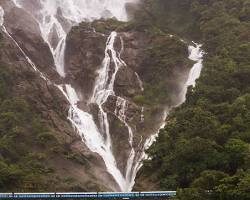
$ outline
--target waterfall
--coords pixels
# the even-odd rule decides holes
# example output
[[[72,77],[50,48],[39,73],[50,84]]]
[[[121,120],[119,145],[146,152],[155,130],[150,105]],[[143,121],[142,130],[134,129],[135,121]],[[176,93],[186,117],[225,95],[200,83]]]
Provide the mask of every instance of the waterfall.
[[[186,83],[186,87],[191,86],[195,86],[196,82],[196,81],[200,76],[203,65],[202,66],[204,51],[201,50],[202,45],[198,44],[194,42],[193,43],[195,46],[190,45],[188,49],[189,49],[189,59],[196,62],[190,71],[190,73],[188,79]]]
[[[116,76],[117,73],[120,67],[126,65],[120,58],[119,53],[115,51],[114,46],[117,37],[117,33],[116,32],[112,32],[108,38],[107,41],[105,51],[105,56],[103,60],[102,65],[98,72],[98,75],[96,79],[93,94],[90,101],[93,103],[97,104],[99,108],[99,120],[102,133],[105,134],[106,138],[105,144],[111,155],[113,156],[112,149],[112,144],[110,134],[108,118],[107,114],[104,110],[103,105],[107,100],[110,95],[115,95],[114,90],[114,84]],[[115,175],[113,172],[110,172],[114,177],[117,181],[122,191],[124,191],[126,187],[126,181],[119,169],[118,169],[115,161],[114,159],[113,167],[117,169],[120,172]],[[111,71],[112,63],[114,66],[113,74],[109,78],[109,72]]]
[[[99,116],[100,129],[96,124],[91,114],[80,109],[78,106],[80,99],[75,89],[70,84],[55,85],[63,94],[70,104],[70,108],[68,112],[68,119],[79,134],[90,151],[95,152],[101,156],[106,166],[107,170],[113,177],[119,186],[121,191],[128,191],[132,190],[136,174],[141,166],[141,161],[148,156],[144,153],[136,155],[133,145],[134,130],[129,123],[126,114],[128,107],[128,101],[121,97],[115,95],[114,86],[116,75],[120,67],[127,65],[121,58],[121,54],[123,50],[123,41],[116,32],[112,32],[108,37],[104,54],[104,58],[96,79],[92,97],[90,98],[89,103],[94,103],[98,105],[99,109]],[[36,4],[35,9],[31,6],[29,7],[26,0],[12,0],[16,6],[23,9],[27,12],[35,19],[39,26],[43,40],[47,43],[53,56],[56,69],[61,78],[66,76],[64,63],[67,34],[73,26],[85,21],[92,21],[96,19],[116,17],[119,21],[127,21],[128,17],[126,12],[125,5],[128,2],[134,2],[137,0],[46,0],[28,1]],[[110,95],[116,97],[116,106],[114,114],[124,125],[128,131],[128,142],[131,148],[127,162],[125,174],[123,174],[117,166],[116,160],[113,154],[108,117],[104,105]],[[189,46],[190,53],[189,58],[196,62],[190,72],[188,80],[184,87],[181,100],[176,104],[185,102],[186,93],[188,85],[195,85],[195,80],[199,77],[202,67],[202,56],[201,45],[193,44],[196,46]],[[49,81],[39,70],[14,39],[8,32],[4,26],[4,11],[0,6],[0,24],[4,32],[10,37],[20,50],[34,70],[37,71],[44,80]],[[155,140],[157,133],[146,140],[144,146],[144,150],[148,148]],[[122,47],[119,52],[115,49],[115,42],[119,39]],[[144,90],[142,81],[137,73],[135,73],[142,92]],[[165,120],[167,113],[165,111],[162,121],[161,128],[165,125]],[[141,114],[141,122],[144,122],[144,107],[142,107]]]
[[[185,102],[186,100],[186,96],[187,90],[189,86],[193,86],[194,87],[196,83],[196,81],[200,76],[203,65],[202,66],[204,51],[201,49],[202,45],[200,44],[196,44],[198,43],[193,42],[193,45],[189,45],[188,49],[189,53],[189,59],[195,62],[189,73],[188,78],[185,84],[181,93],[180,100],[181,101],[177,103],[176,106],[178,106]]]
[[[122,190],[125,186],[125,182],[123,177],[116,165],[116,162],[112,152],[109,139],[105,140],[95,123],[93,117],[89,113],[85,112],[78,108],[77,104],[79,100],[78,96],[74,89],[69,85],[60,85],[59,88],[71,104],[70,108],[68,118],[76,129],[82,138],[84,142],[91,151],[99,154],[103,159],[107,168],[107,170],[114,178]]]
[[[109,124],[107,117],[107,113],[104,112],[103,105],[107,100],[110,95],[115,96],[114,87],[115,78],[117,73],[121,66],[126,66],[126,63],[121,59],[120,54],[123,49],[123,41],[120,36],[121,48],[120,52],[116,51],[114,46],[117,36],[117,32],[112,32],[108,38],[106,45],[105,53],[105,57],[103,61],[102,66],[98,71],[98,77],[96,78],[94,91],[91,99],[91,103],[96,103],[99,107],[99,116],[100,126],[103,133],[105,133],[107,140],[107,144],[111,150],[111,146]],[[133,130],[126,121],[127,101],[121,97],[117,97],[116,108],[114,113],[123,124],[127,127],[129,135],[129,142],[131,149],[127,162],[125,178],[121,172],[122,178],[122,183],[118,184],[121,186],[122,191],[128,191],[131,187],[130,186],[131,178],[133,175],[133,165],[134,161],[135,153],[133,146]],[[112,67],[114,68],[111,77],[109,77],[109,72],[112,71]]]
[[[108,18],[115,17],[121,21],[127,21],[128,17],[126,11],[125,6],[127,2],[132,2],[132,0],[90,0],[39,0],[40,5],[37,6],[37,10],[33,10],[33,7],[28,7],[25,1],[19,0],[12,0],[14,4],[18,7],[23,8],[32,15],[39,25],[42,37],[49,47],[53,56],[56,69],[60,76],[65,77],[64,64],[64,56],[66,45],[66,40],[67,34],[71,27],[83,21],[92,21],[96,19],[104,18]],[[63,19],[66,23],[61,23],[60,13]]]
[[[116,74],[120,66],[125,64],[120,58],[120,53],[117,53],[114,49],[114,44],[117,34],[116,32],[112,32],[108,39],[103,64],[101,69],[99,79],[96,83],[92,100],[99,106],[99,117],[101,130],[98,129],[91,115],[78,108],[77,104],[79,100],[78,96],[74,88],[70,84],[60,85],[56,85],[68,100],[70,104],[70,108],[68,118],[76,130],[81,136],[83,140],[90,150],[99,154],[103,159],[107,168],[107,170],[114,178],[122,191],[126,191],[127,180],[126,180],[131,169],[133,161],[133,153],[129,156],[126,177],[124,177],[118,168],[112,152],[107,113],[105,113],[102,106],[106,101],[109,95],[114,94],[113,89]],[[73,25],[75,25],[83,21],[91,21],[95,19],[114,17],[121,21],[127,21],[128,18],[126,13],[125,4],[128,2],[133,2],[133,0],[91,0],[93,1],[85,0],[40,0],[36,10],[29,8],[25,2],[21,0],[12,0],[17,7],[22,8],[29,12],[39,25],[42,37],[49,47],[53,56],[56,69],[61,77],[65,77],[64,62],[64,54],[66,46],[66,40],[67,34]],[[112,58],[115,63],[115,72],[112,76],[110,82],[107,84],[109,78],[106,70],[109,66],[110,59],[108,50],[112,52]],[[59,12],[67,23],[63,24],[58,17]],[[132,129],[129,129],[129,140],[132,141]],[[31,62],[31,60],[24,54],[27,60]],[[31,65],[37,71],[38,71],[34,64]],[[24,53],[17,43],[15,42],[22,52]],[[105,133],[106,137],[104,138],[102,133]],[[104,84],[106,88],[101,88]],[[120,43],[123,43],[122,38]]]
[[[101,69],[98,72],[98,76],[95,82],[96,83],[94,89],[93,95],[91,99],[92,104],[93,103],[98,103],[96,104],[101,105],[106,102],[107,98],[111,95],[114,95],[114,82],[118,71],[121,66],[125,66],[126,64],[120,58],[120,54],[115,51],[114,46],[115,40],[117,36],[117,32],[112,32],[108,38],[106,45],[105,53],[105,57],[103,61]],[[111,69],[111,61],[115,62],[114,63],[114,71],[109,81],[109,72]],[[111,53],[111,56],[108,54]]]
[[[144,91],[143,82],[140,78],[137,72],[135,72],[135,74],[137,78],[140,88],[142,92]]]
[[[194,87],[196,83],[196,81],[200,76],[202,70],[203,64],[203,59],[204,51],[201,49],[202,45],[197,43],[193,42],[193,45],[189,45],[188,47],[189,55],[189,59],[195,62],[195,63],[192,67],[189,73],[188,78],[186,82],[183,87],[179,100],[174,107],[177,107],[184,103],[186,99],[187,90],[189,86],[193,86]],[[146,153],[145,152],[156,140],[159,134],[161,129],[163,129],[166,125],[166,124],[165,120],[168,114],[168,113],[165,109],[162,120],[164,122],[159,126],[161,127],[157,130],[156,134],[152,134],[146,141],[144,144],[144,150],[139,161],[141,161],[146,159],[150,159]],[[139,170],[142,166],[143,165],[139,162],[138,163],[137,170]],[[169,36],[172,37],[172,36],[173,35]]]
[[[49,82],[49,81],[45,76],[36,66],[32,61],[22,49],[17,42],[11,35],[7,30],[5,26],[4,25],[4,11],[2,7],[0,5],[0,25],[5,34],[11,39],[21,52],[27,61],[34,70],[34,71],[38,72],[41,78]]]
[[[120,97],[117,97],[116,105],[115,114],[122,123],[127,127],[129,135],[129,139],[128,139],[131,149],[127,162],[125,178],[126,178],[126,191],[131,191],[132,189],[133,184],[132,183],[133,179],[135,178],[136,172],[135,168],[133,168],[135,156],[135,151],[133,145],[133,138],[134,136],[133,131],[131,127],[127,122],[126,113],[128,106],[128,102],[124,99]]]
[[[4,22],[4,11],[2,7],[0,5],[0,26],[3,26]]]

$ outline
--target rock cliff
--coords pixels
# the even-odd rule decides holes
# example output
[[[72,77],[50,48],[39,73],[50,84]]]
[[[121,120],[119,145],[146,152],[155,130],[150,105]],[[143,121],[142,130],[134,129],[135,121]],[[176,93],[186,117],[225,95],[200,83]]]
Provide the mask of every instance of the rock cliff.
[[[37,182],[41,191],[48,182],[53,183],[49,189],[54,190],[82,190],[89,191],[112,190],[120,190],[119,185],[111,174],[107,172],[105,163],[100,155],[90,150],[84,141],[84,136],[80,137],[68,119],[68,112],[70,104],[58,88],[60,84],[71,85],[75,90],[79,98],[77,106],[81,110],[92,115],[96,125],[101,131],[100,107],[91,101],[98,78],[98,71],[102,68],[108,41],[112,31],[116,31],[117,35],[114,42],[114,50],[119,53],[119,59],[123,61],[115,76],[113,92],[102,105],[103,111],[107,114],[112,150],[118,168],[124,177],[129,176],[129,184],[133,183],[134,176],[140,166],[140,162],[144,155],[145,143],[151,135],[157,133],[159,128],[162,123],[165,112],[171,107],[182,92],[182,87],[185,82],[192,63],[188,60],[187,44],[183,43],[179,38],[160,31],[151,27],[144,27],[134,22],[130,23],[120,22],[114,19],[106,20],[97,20],[90,23],[84,22],[74,26],[69,32],[66,39],[65,62],[65,77],[61,77],[56,71],[54,60],[48,44],[44,42],[37,22],[30,14],[23,9],[15,7],[11,1],[2,0],[0,4],[5,9],[5,27],[13,38],[8,37],[2,30],[0,51],[1,55],[1,61],[7,70],[13,70],[15,75],[11,79],[12,97],[19,97],[25,100],[34,114],[38,116],[48,128],[50,133],[55,139],[55,144],[50,146],[50,142],[40,145],[33,142],[24,137],[19,140],[28,147],[24,157],[31,153],[43,153],[47,155],[40,161],[40,165],[51,169],[50,173],[39,173],[34,168],[34,173],[38,173],[40,177]],[[47,80],[42,79],[37,72],[33,70],[16,44],[13,40],[14,39],[22,50],[32,61]],[[115,62],[111,61],[108,73],[108,79],[111,80],[115,70]],[[8,156],[3,155],[0,148],[0,159],[7,160]],[[21,181],[34,182],[33,178],[26,177]],[[112,52],[108,49],[107,53],[110,57]],[[105,139],[106,133],[100,131]],[[8,161],[10,165],[16,161]],[[29,190],[36,190],[35,186]],[[131,169],[128,173],[128,165]],[[38,137],[31,134],[31,137]]]

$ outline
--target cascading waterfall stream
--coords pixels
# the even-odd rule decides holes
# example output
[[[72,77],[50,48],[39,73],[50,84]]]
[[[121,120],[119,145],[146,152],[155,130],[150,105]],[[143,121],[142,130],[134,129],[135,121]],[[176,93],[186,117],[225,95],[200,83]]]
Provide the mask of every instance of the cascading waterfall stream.
[[[107,113],[104,112],[103,105],[107,100],[110,95],[116,96],[114,90],[114,84],[117,73],[121,66],[126,66],[126,63],[121,59],[120,54],[123,49],[123,41],[120,36],[121,48],[119,54],[115,49],[114,45],[117,37],[117,32],[112,32],[108,38],[105,51],[105,57],[102,64],[102,67],[99,69],[94,90],[93,95],[90,101],[92,103],[96,103],[99,107],[99,116],[100,126],[107,139],[107,144],[111,151],[111,146],[109,124],[107,116]],[[119,184],[122,190],[122,191],[126,191],[130,190],[131,177],[133,176],[132,170],[134,161],[135,153],[133,146],[133,130],[126,121],[126,117],[125,113],[127,108],[127,101],[121,97],[117,97],[116,108],[114,113],[123,124],[127,127],[129,135],[129,143],[131,147],[131,151],[127,162],[125,178],[121,173],[120,181],[122,178],[122,182]],[[114,67],[113,74],[109,78],[109,72],[111,71],[111,67]]]
[[[191,69],[188,76],[188,80],[186,82],[184,86],[181,94],[180,101],[177,105],[178,106],[186,101],[186,95],[188,87],[191,86],[195,87],[196,83],[196,81],[200,76],[202,70],[203,64],[202,66],[204,51],[201,49],[202,45],[200,44],[196,44],[198,43],[193,42],[193,45],[189,45],[188,49],[189,51],[189,59],[195,62],[195,63]]]
[[[64,56],[66,45],[66,39],[68,31],[70,30],[72,26],[78,24],[83,21],[92,21],[96,19],[104,18],[108,18],[115,17],[121,21],[127,21],[128,17],[126,11],[125,4],[129,2],[133,2],[133,0],[90,0],[40,0],[39,2],[40,4],[37,11],[35,11],[31,8],[25,7],[30,14],[34,17],[39,25],[41,31],[42,37],[49,47],[53,56],[56,69],[60,76],[65,77],[64,64]],[[24,1],[20,0],[12,0],[17,7],[22,8],[26,5]],[[58,16],[61,10],[61,15],[67,23],[67,25],[63,25]],[[57,39],[55,42],[55,37]]]
[[[42,37],[49,47],[53,56],[57,72],[59,73],[61,77],[65,77],[64,64],[64,54],[66,46],[66,41],[67,33],[73,25],[77,24],[83,21],[91,21],[102,17],[107,18],[114,16],[121,21],[125,21],[128,19],[125,7],[125,3],[129,2],[133,2],[133,0],[95,0],[91,1],[85,0],[59,0],[61,1],[40,0],[40,5],[37,11],[32,10],[28,8],[26,11],[30,13],[38,23],[39,25]],[[74,88],[70,85],[61,85],[57,86],[62,92],[68,100],[71,106],[68,118],[81,136],[88,147],[91,151],[96,152],[102,157],[106,165],[108,171],[114,178],[122,191],[126,191],[127,182],[120,171],[117,167],[116,162],[111,149],[111,140],[109,132],[109,127],[107,115],[103,110],[102,105],[107,99],[109,95],[113,94],[113,87],[118,67],[115,73],[114,73],[108,86],[109,90],[105,90],[106,94],[97,95],[98,96],[95,102],[99,106],[100,112],[101,132],[106,134],[106,138],[104,138],[98,129],[91,115],[78,108],[77,104],[79,100],[78,96]],[[107,43],[107,49],[113,46],[116,37],[116,33],[112,32]],[[119,55],[113,49],[112,56],[116,61],[117,66],[124,64]],[[68,23],[68,27],[63,26],[58,17],[58,12],[59,8],[63,17]],[[20,0],[12,0],[18,8],[25,8],[25,3]],[[108,52],[105,52],[104,65],[109,62]],[[97,80],[96,84],[100,86],[101,85]],[[55,43],[55,37],[56,36],[57,40]],[[93,97],[96,97],[95,92]]]
[[[186,101],[186,96],[189,85],[194,87],[196,83],[196,81],[200,76],[202,70],[203,64],[202,65],[204,52],[201,48],[203,46],[194,42],[192,43],[195,45],[189,45],[188,47],[189,55],[189,59],[196,62],[191,69],[189,73],[188,78],[186,82],[183,87],[179,100],[174,107],[178,107],[179,106]],[[140,159],[140,161],[146,159],[148,159],[148,155],[144,152],[156,141],[157,136],[158,137],[160,130],[166,126],[166,124],[165,120],[168,114],[166,110],[163,115],[163,122],[160,126],[160,127],[156,133],[156,134],[151,135],[146,141],[144,145],[144,150],[142,155]],[[139,164],[138,169],[142,166],[142,164]]]
[[[105,140],[106,147],[111,153],[113,156],[111,147],[112,145],[109,127],[108,117],[103,108],[103,105],[107,100],[110,95],[115,95],[114,90],[114,84],[117,72],[121,66],[125,65],[125,64],[120,58],[119,54],[115,51],[114,46],[115,41],[117,36],[117,32],[112,32],[108,38],[106,45],[105,52],[105,56],[103,61],[102,66],[98,72],[98,76],[95,82],[95,85],[93,95],[90,100],[91,103],[95,103],[98,105],[99,109],[99,117],[100,125],[102,133],[106,136],[106,142]],[[114,161],[113,166],[120,172],[116,174],[116,176],[113,175],[115,179],[119,185],[122,191],[126,191],[126,181],[123,176],[119,169],[117,167],[115,160]],[[111,66],[113,60],[114,66],[114,71],[111,77],[109,77],[109,73]]]
[[[68,118],[76,129],[82,138],[85,143],[92,152],[95,152],[99,154],[103,159],[107,168],[107,171],[111,174],[112,174],[114,178],[119,185],[122,190],[125,186],[125,183],[123,179],[122,175],[118,168],[117,168],[115,159],[112,153],[110,146],[101,134],[96,125],[93,118],[89,113],[85,112],[78,108],[77,104],[79,100],[78,96],[73,88],[69,85],[62,85],[64,86],[59,86],[59,88],[67,98],[71,105]]]
[[[45,76],[36,66],[27,55],[22,49],[17,42],[11,35],[7,30],[5,26],[4,25],[4,11],[2,7],[0,5],[0,26],[4,32],[15,44],[24,56],[27,61],[35,71],[39,73],[41,78],[45,80],[46,81],[50,82]]]
[[[126,172],[125,179],[126,177],[126,191],[131,191],[133,185],[131,181],[135,178],[136,170],[136,168],[133,168],[134,161],[135,157],[135,151],[133,147],[133,131],[131,127],[129,125],[126,120],[126,113],[128,105],[128,102],[124,99],[120,97],[117,97],[116,105],[115,114],[122,123],[127,127],[129,135],[129,144],[131,148],[131,150],[127,161]]]
[[[78,103],[80,99],[75,89],[70,84],[56,85],[68,100],[70,106],[68,118],[87,146],[91,151],[99,154],[103,159],[108,172],[112,175],[119,186],[121,191],[128,191],[132,190],[136,174],[141,166],[141,161],[148,157],[144,152],[136,158],[136,153],[133,147],[133,130],[127,121],[126,112],[128,105],[126,99],[116,96],[117,100],[116,104],[115,115],[128,129],[128,139],[131,149],[126,165],[126,171],[124,175],[117,166],[115,158],[112,151],[112,143],[110,135],[109,125],[107,113],[105,112],[104,105],[110,95],[115,96],[114,88],[114,84],[117,72],[121,66],[126,66],[126,63],[121,59],[120,55],[123,50],[123,41],[120,36],[121,47],[120,52],[115,50],[114,45],[118,37],[116,32],[112,32],[108,38],[105,51],[105,56],[101,67],[98,72],[98,76],[95,83],[93,95],[89,102],[99,105],[99,113],[100,131],[98,128],[91,114],[85,112],[78,107]],[[83,21],[92,21],[96,19],[115,17],[121,21],[127,21],[128,17],[126,12],[125,5],[128,2],[134,2],[138,0],[43,0],[33,1],[39,4],[36,9],[29,7],[25,4],[25,0],[11,0],[18,7],[24,9],[36,20],[40,28],[42,38],[48,45],[53,56],[56,69],[58,73],[61,77],[65,77],[64,62],[64,54],[66,47],[66,38],[69,31],[72,27]],[[179,102],[175,105],[179,105],[185,101],[186,94],[188,86],[195,85],[195,81],[200,75],[202,67],[202,60],[203,52],[200,45],[194,44],[196,46],[189,46],[189,58],[196,62],[190,72],[188,80],[185,85]],[[37,68],[34,64],[8,32],[4,25],[3,17],[4,11],[0,6],[0,25],[5,33],[10,37],[20,50],[34,70],[37,71],[44,80],[49,81]],[[147,139],[144,145],[144,150],[150,147],[159,133],[158,132]],[[165,111],[161,126],[159,130],[165,126],[165,120],[167,113]],[[136,72],[136,76],[143,92],[143,83]],[[141,109],[141,121],[144,122],[144,108]],[[110,78],[109,72],[111,67],[115,67]]]

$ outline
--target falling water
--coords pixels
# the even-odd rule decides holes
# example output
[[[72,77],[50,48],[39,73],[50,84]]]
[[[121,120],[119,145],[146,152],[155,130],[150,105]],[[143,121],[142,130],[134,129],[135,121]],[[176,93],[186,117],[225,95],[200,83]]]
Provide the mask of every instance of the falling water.
[[[195,86],[196,82],[196,81],[200,76],[203,65],[202,66],[204,51],[201,49],[202,45],[198,44],[193,42],[193,44],[196,46],[189,46],[189,53],[190,51],[189,59],[196,62],[190,71],[189,77],[186,83],[186,87],[191,86]]]
[[[54,58],[54,62],[56,67],[57,72],[63,77],[65,77],[64,64],[64,56],[66,45],[66,40],[67,34],[71,27],[83,21],[91,21],[102,18],[102,17],[107,18],[115,17],[121,21],[127,21],[128,18],[125,7],[126,3],[133,1],[131,0],[90,0],[43,0],[37,1],[41,4],[37,6],[37,10],[35,10],[31,7],[27,7],[24,0],[12,0],[17,7],[24,8],[34,17],[38,23],[41,31],[42,36],[44,40],[48,45]],[[60,18],[60,14],[61,14],[66,23],[62,23]]]
[[[104,18],[115,17],[121,21],[126,21],[128,18],[126,13],[125,4],[134,0],[94,0],[90,1],[86,0],[51,0],[41,0],[37,10],[31,10],[23,0],[12,0],[18,8],[23,8],[32,15],[39,25],[43,39],[48,45],[54,58],[56,69],[60,76],[65,77],[64,64],[64,54],[66,46],[66,38],[68,32],[72,26],[81,22],[82,21],[90,21],[104,17]],[[105,113],[102,106],[106,101],[109,95],[114,94],[113,89],[116,74],[120,65],[126,65],[120,58],[120,54],[115,51],[113,47],[117,34],[116,32],[112,32],[107,42],[107,46],[103,63],[104,68],[100,68],[105,70],[110,63],[110,58],[108,52],[110,49],[112,53],[112,58],[115,62],[116,69],[111,78],[111,81],[106,85],[108,79],[109,79],[107,71],[103,71],[99,72],[106,77],[99,76],[101,79],[96,81],[96,85],[92,99],[99,107],[100,112],[99,117],[101,125],[101,130],[98,129],[91,115],[78,108],[77,104],[79,100],[78,96],[74,88],[69,85],[61,85],[57,86],[62,92],[68,100],[71,105],[68,118],[79,133],[90,150],[99,154],[103,159],[106,165],[108,171],[114,178],[123,191],[127,190],[126,188],[127,182],[120,171],[117,167],[115,159],[112,152],[107,113]],[[67,23],[62,24],[58,16],[59,11]],[[129,134],[132,135],[132,129],[129,129]],[[103,83],[108,88],[102,88]],[[107,137],[105,137],[100,133],[105,133]],[[130,140],[134,136],[129,136]],[[121,43],[123,42],[121,38]]]
[[[104,110],[103,106],[110,95],[115,96],[114,89],[114,82],[118,71],[121,66],[126,66],[125,62],[121,59],[120,55],[123,50],[123,40],[120,38],[122,48],[118,53],[114,48],[114,44],[117,38],[117,32],[112,32],[108,38],[105,51],[105,55],[102,66],[98,72],[98,75],[94,89],[93,95],[89,102],[98,104],[99,110],[100,131],[95,123],[92,115],[78,108],[79,97],[74,88],[70,85],[66,84],[57,86],[62,92],[70,103],[70,108],[68,118],[77,132],[81,135],[82,139],[91,151],[98,153],[103,159],[108,171],[114,178],[122,191],[127,191],[131,190],[133,185],[136,174],[141,165],[140,161],[146,157],[145,153],[141,154],[139,159],[135,160],[135,154],[133,146],[133,130],[128,123],[126,117],[127,103],[125,99],[117,96],[116,110],[115,114],[124,124],[127,127],[129,136],[128,139],[131,149],[127,163],[125,175],[123,175],[117,166],[116,161],[112,152],[112,144],[109,131],[108,117]],[[28,7],[25,0],[12,0],[16,6],[24,9],[31,14],[34,19],[38,22],[42,37],[49,47],[53,56],[56,69],[60,76],[65,77],[64,62],[64,54],[66,47],[66,38],[69,31],[73,26],[83,21],[91,21],[95,19],[115,17],[122,21],[127,21],[128,17],[126,13],[125,4],[136,0],[48,0],[33,1],[40,5],[35,9]],[[201,45],[189,46],[190,55],[190,59],[197,62],[190,71],[189,78],[184,88],[182,101],[180,103],[184,102],[188,85],[194,85],[196,80],[200,74],[202,66],[202,57],[203,53],[200,49]],[[43,74],[39,71],[33,63],[7,31],[3,25],[3,10],[0,8],[0,24],[8,36],[14,41],[34,70],[39,72],[41,77],[47,80]],[[145,142],[144,149],[147,149],[152,143],[157,135],[153,135]],[[136,74],[139,83],[142,91],[144,90],[140,77]],[[115,69],[111,77],[109,77],[109,71],[110,67],[114,67]],[[142,108],[142,115],[141,120],[144,119],[143,113],[145,108]],[[163,122],[162,126],[166,125]]]
[[[200,76],[202,70],[203,64],[202,66],[204,51],[201,49],[202,45],[198,44],[193,42],[194,45],[190,45],[188,48],[189,54],[189,59],[196,62],[191,69],[189,73],[188,78],[184,86],[180,96],[179,100],[174,107],[176,107],[180,105],[185,102],[186,98],[187,90],[189,86],[195,86],[196,82],[196,81]],[[166,123],[165,120],[168,114],[169,113],[165,110],[164,114],[163,115],[163,121],[156,133],[156,134],[151,135],[146,141],[144,144],[144,150],[141,156],[140,161],[146,159],[150,159],[146,153],[145,152],[156,140],[156,139],[158,136],[161,129],[165,127]],[[139,162],[137,163],[140,163],[137,167],[137,170],[139,170],[142,165],[141,163]]]
[[[117,168],[115,159],[111,150],[109,142],[106,141],[98,129],[94,121],[93,117],[89,113],[85,112],[78,108],[77,104],[79,100],[78,96],[74,89],[69,85],[60,85],[59,88],[68,100],[71,106],[69,112],[68,118],[76,129],[82,138],[85,143],[91,151],[99,154],[103,159],[107,168],[107,170],[114,178],[119,185],[121,189],[125,188],[125,183],[122,175],[118,168]]]
[[[124,99],[120,97],[117,97],[116,105],[115,114],[122,123],[127,127],[129,135],[129,144],[131,148],[131,149],[127,162],[125,180],[126,178],[126,191],[131,191],[133,186],[132,181],[135,177],[136,170],[133,168],[135,156],[135,151],[133,145],[133,136],[134,136],[132,128],[130,126],[127,121],[126,113],[128,106],[128,102]]]
[[[98,72],[98,75],[96,79],[95,84],[93,95],[90,101],[97,104],[99,108],[99,117],[100,125],[102,133],[106,136],[105,146],[109,151],[112,156],[113,156],[111,147],[112,145],[109,126],[108,117],[103,108],[103,105],[107,100],[110,95],[115,95],[114,90],[114,84],[116,76],[117,73],[120,67],[126,65],[120,58],[119,53],[116,52],[114,48],[114,44],[116,40],[117,34],[116,32],[112,32],[108,38],[106,45],[105,52],[105,56],[103,61],[102,66]],[[123,190],[124,191],[126,187],[126,181],[123,176],[122,174],[117,167],[115,160],[114,161],[113,165],[119,172],[116,176],[111,172],[114,177],[117,181],[122,191]],[[109,77],[109,72],[111,71],[112,63],[114,66],[114,71],[111,77]]]
[[[27,55],[22,49],[17,42],[10,34],[7,30],[5,26],[4,25],[4,11],[2,7],[0,5],[0,25],[5,34],[12,40],[24,56],[27,61],[31,66],[34,70],[40,74],[40,77],[49,82],[49,81],[42,72],[40,72],[36,66]]]
[[[143,82],[140,78],[137,72],[135,72],[135,74],[137,78],[140,88],[142,92],[144,91]]]
[[[107,113],[104,112],[103,105],[107,100],[110,95],[115,96],[114,87],[115,78],[118,71],[122,66],[126,66],[126,63],[121,59],[120,54],[123,48],[123,41],[120,36],[121,48],[120,52],[116,51],[114,47],[114,44],[117,38],[117,32],[112,32],[109,37],[107,41],[105,52],[105,57],[103,61],[102,66],[99,70],[92,98],[91,99],[91,103],[96,103],[99,107],[99,116],[100,126],[107,139],[107,145],[109,149],[111,146],[109,124],[107,117]],[[130,188],[131,177],[133,176],[132,170],[134,161],[135,153],[133,146],[133,130],[126,121],[127,101],[121,97],[117,97],[116,108],[114,113],[123,124],[127,127],[129,135],[129,142],[131,150],[129,157],[127,161],[126,172],[125,177],[121,174],[123,180],[121,185],[124,185],[120,188],[124,191],[128,191]],[[114,67],[111,77],[109,77],[109,72],[111,71],[111,67]]]
[[[181,93],[180,102],[179,102],[175,105],[178,106],[185,102],[186,100],[186,96],[187,90],[189,86],[193,86],[194,87],[196,83],[196,81],[200,76],[203,65],[202,66],[204,51],[201,49],[202,45],[198,44],[193,42],[194,45],[190,45],[188,48],[189,52],[189,59],[195,62],[195,63],[191,69],[188,76],[188,79],[185,84]]]

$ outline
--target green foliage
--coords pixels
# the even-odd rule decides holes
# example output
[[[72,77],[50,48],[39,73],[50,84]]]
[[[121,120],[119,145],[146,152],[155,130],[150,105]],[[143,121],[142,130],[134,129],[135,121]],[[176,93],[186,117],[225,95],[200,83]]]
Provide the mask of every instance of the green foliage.
[[[13,69],[7,64],[1,63],[0,76],[0,192],[4,192],[17,191],[22,188],[26,182],[37,183],[42,184],[42,178],[48,174],[54,173],[52,169],[47,167],[44,162],[47,158],[47,151],[41,144],[46,144],[46,149],[53,145],[53,146],[57,146],[58,142],[54,135],[51,133],[50,129],[36,112],[32,109],[32,105],[25,99],[16,95],[14,86],[15,87],[16,83],[23,74]],[[43,188],[41,187],[35,189],[38,190]]]
[[[144,96],[140,95],[137,95],[133,97],[133,101],[137,104],[142,105],[146,104],[147,102]]]
[[[37,141],[41,144],[46,145],[48,145],[48,143],[52,144],[56,142],[56,139],[54,135],[50,132],[44,132],[40,133],[37,137]]]
[[[152,34],[152,40],[149,47],[146,49],[146,53],[147,57],[145,61],[144,76],[144,96],[146,104],[155,105],[167,104],[169,105],[173,104],[174,99],[173,95],[176,91],[178,87],[176,79],[177,77],[176,73],[180,70],[184,71],[190,67],[192,63],[188,59],[187,49],[186,45],[174,37],[169,37],[166,33],[162,33],[154,32]]]
[[[10,93],[11,89],[10,85],[11,85],[12,78],[9,77],[9,76],[12,72],[8,69],[4,69],[1,65],[0,70],[0,97],[5,96],[3,97],[7,97]]]
[[[152,17],[156,20],[155,25],[165,30],[170,30],[187,38],[198,39],[204,44],[203,48],[208,53],[205,55],[203,72],[195,88],[190,87],[187,96],[187,101],[180,107],[174,110],[167,119],[167,125],[161,132],[155,144],[148,150],[151,160],[146,161],[143,170],[148,176],[157,176],[160,181],[159,188],[165,190],[174,190],[179,189],[178,199],[185,200],[211,200],[243,200],[250,199],[250,180],[249,176],[250,164],[250,51],[250,31],[249,8],[250,4],[248,0],[223,0],[215,1],[193,0],[175,0],[169,1],[159,0],[153,1],[145,0],[144,13],[138,16],[148,16],[149,22]],[[185,26],[179,27],[184,22]]]
[[[112,18],[111,19],[105,20],[106,21],[98,20],[94,21],[92,24],[93,28],[94,27],[96,32],[104,33],[109,34],[110,32],[118,29],[122,29],[123,27],[127,26],[127,23],[118,21],[116,19]]]

